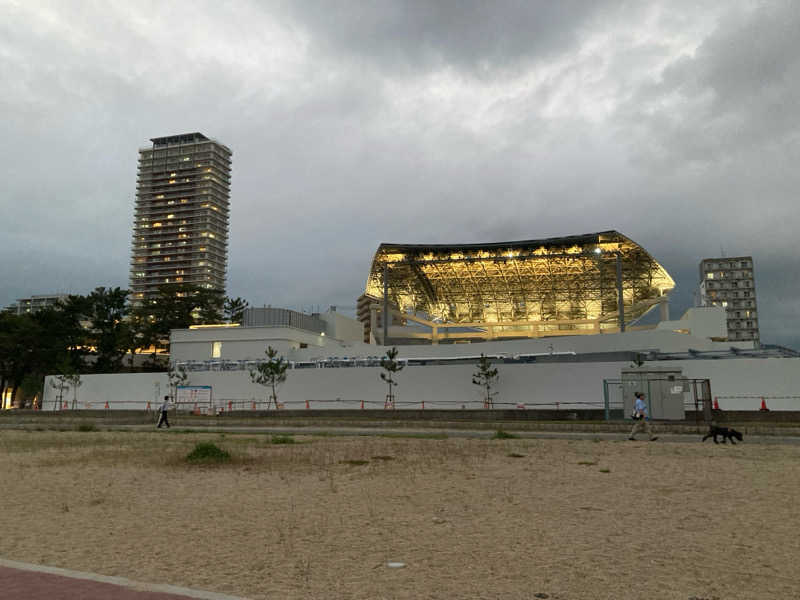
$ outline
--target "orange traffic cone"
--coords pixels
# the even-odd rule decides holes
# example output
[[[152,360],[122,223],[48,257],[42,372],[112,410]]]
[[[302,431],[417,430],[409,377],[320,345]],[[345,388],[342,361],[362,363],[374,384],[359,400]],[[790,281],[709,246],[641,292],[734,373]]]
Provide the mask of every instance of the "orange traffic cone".
[[[254,400],[252,403],[252,410],[256,410],[256,403]]]
[[[364,410],[364,401],[362,398],[360,405],[361,410]]]
[[[715,396],[713,403],[713,410],[720,410],[717,398]]]
[[[310,409],[310,405],[309,400],[305,400],[305,407],[307,410]]]
[[[106,410],[110,408],[109,406],[109,402],[107,401],[106,401],[104,406],[104,410],[105,408]]]
[[[425,404],[424,399],[421,404],[422,411],[423,410],[425,409]]]
[[[762,412],[768,412],[769,410],[766,405],[765,399],[762,396],[761,401],[761,405],[759,410]]]
[[[62,409],[64,410],[68,409],[68,403],[65,401],[63,404],[63,405]]]
[[[228,404],[228,410],[229,412],[232,411],[232,401],[229,401]]]
[[[151,409],[151,403],[148,401],[146,405],[146,410],[148,413]]]

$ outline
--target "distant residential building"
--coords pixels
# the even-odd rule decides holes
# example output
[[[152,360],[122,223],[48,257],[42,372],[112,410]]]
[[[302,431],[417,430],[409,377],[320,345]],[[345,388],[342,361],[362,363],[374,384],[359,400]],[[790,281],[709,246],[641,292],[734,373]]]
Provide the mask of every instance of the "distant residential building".
[[[45,294],[41,295],[36,295],[26,298],[17,299],[15,303],[10,305],[4,309],[4,312],[9,312],[18,315],[34,313],[47,307],[51,307],[57,305],[60,301],[64,301],[68,298],[68,294]]]
[[[756,291],[752,256],[708,258],[702,260],[699,266],[700,283],[699,288],[699,302],[701,306],[720,306],[726,309],[727,320],[728,340],[733,341],[751,340],[757,343],[760,341]]]
[[[161,285],[179,283],[225,291],[228,238],[231,150],[199,132],[151,139],[152,146],[140,149],[139,156],[130,278],[131,300],[135,306],[156,295]]]

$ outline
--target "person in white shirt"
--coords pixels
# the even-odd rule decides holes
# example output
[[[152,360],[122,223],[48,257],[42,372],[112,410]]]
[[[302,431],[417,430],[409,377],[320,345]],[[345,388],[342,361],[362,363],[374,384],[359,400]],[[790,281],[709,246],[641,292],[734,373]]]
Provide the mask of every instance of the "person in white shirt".
[[[644,400],[645,396],[642,392],[635,392],[634,415],[634,425],[630,433],[629,440],[635,440],[635,435],[642,429],[648,434],[650,441],[654,441],[659,438],[655,437],[648,422],[648,410],[647,405]]]
[[[168,421],[169,397],[168,395],[164,396],[164,400],[160,408],[160,415],[158,423],[156,428],[161,428],[163,422],[167,428],[171,428]]]

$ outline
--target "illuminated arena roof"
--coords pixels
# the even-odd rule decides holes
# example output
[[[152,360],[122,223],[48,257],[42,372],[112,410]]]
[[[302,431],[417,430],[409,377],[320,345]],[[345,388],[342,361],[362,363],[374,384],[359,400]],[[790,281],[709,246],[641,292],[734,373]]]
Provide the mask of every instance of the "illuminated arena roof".
[[[616,231],[534,240],[478,244],[428,245],[381,244],[375,254],[364,293],[372,300],[372,310],[378,310],[384,294],[384,274],[390,305],[407,319],[438,329],[450,327],[475,328],[475,337],[495,337],[588,334],[617,329],[617,255],[621,264],[621,280],[626,322],[638,318],[658,302],[660,297],[674,287],[674,281],[663,267],[640,245]]]

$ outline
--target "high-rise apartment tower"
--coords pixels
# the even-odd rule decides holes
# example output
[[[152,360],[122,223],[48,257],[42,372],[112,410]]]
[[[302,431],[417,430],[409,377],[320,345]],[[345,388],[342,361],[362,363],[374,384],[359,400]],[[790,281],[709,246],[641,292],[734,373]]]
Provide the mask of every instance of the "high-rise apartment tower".
[[[225,291],[228,237],[231,153],[227,147],[197,132],[150,139],[153,145],[139,150],[139,158],[130,279],[131,299],[135,306],[155,296],[161,285],[179,283]]]
[[[720,306],[726,309],[728,335],[728,341],[753,340],[758,346],[759,340],[759,327],[752,256],[725,258],[707,258],[702,260],[699,266],[700,283],[699,288],[701,306]]]

